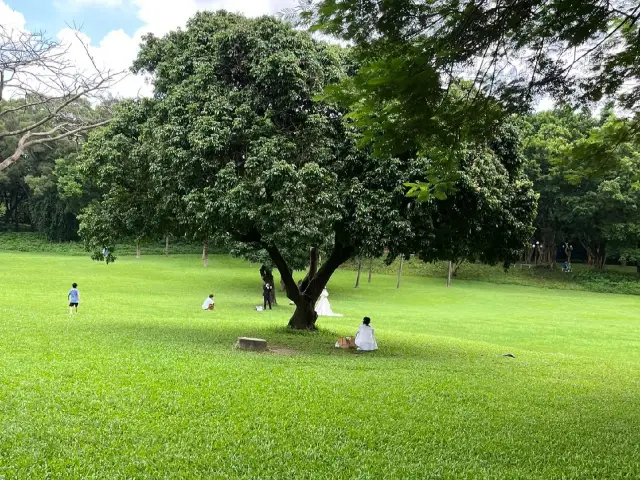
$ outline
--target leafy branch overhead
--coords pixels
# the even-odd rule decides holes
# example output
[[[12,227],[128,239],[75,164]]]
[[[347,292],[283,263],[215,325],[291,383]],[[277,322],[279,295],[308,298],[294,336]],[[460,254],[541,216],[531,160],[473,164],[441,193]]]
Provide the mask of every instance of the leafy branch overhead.
[[[364,131],[363,138],[378,152],[415,152],[436,146],[448,148],[486,138],[508,115],[528,113],[538,98],[547,96],[559,101],[582,105],[612,99],[634,119],[627,134],[637,133],[640,119],[640,4],[633,0],[547,0],[537,1],[523,0],[488,2],[449,0],[430,1],[342,0],[302,1],[284,17],[300,25],[350,42],[357,57],[357,74],[330,88],[326,95],[348,109],[352,118]]]

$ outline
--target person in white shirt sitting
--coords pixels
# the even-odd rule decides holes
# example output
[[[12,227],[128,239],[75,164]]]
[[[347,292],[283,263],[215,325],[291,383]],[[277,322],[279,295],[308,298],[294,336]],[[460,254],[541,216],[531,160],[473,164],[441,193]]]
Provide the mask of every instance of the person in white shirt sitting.
[[[374,336],[374,329],[370,325],[370,321],[371,321],[369,317],[365,317],[362,324],[359,328],[356,335],[355,339],[355,343],[358,349],[362,351],[373,351],[378,349],[377,343]]]
[[[215,304],[214,300],[214,296],[212,293],[204,302],[202,306],[203,311],[204,310],[214,310]]]

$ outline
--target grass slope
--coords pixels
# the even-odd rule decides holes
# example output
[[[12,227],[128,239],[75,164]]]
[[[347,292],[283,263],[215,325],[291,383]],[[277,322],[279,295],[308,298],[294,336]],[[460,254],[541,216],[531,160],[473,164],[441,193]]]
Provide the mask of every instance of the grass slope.
[[[405,276],[401,290],[396,290],[394,276],[374,275],[374,282],[353,290],[353,272],[340,271],[329,286],[332,308],[346,317],[320,320],[319,334],[290,334],[283,328],[292,310],[285,302],[273,312],[257,313],[252,309],[261,299],[257,267],[219,256],[204,270],[195,256],[123,258],[109,267],[84,258],[0,252],[0,270],[3,274],[0,331],[0,478],[139,478],[357,478],[361,479],[450,478],[638,478],[640,474],[640,323],[638,316],[640,298],[459,281],[447,291],[440,280]],[[353,334],[364,314],[371,315],[381,350],[371,354],[337,351],[331,347],[338,335]],[[256,354],[234,351],[231,346],[238,335],[260,336],[276,345],[296,350],[296,355]],[[78,281],[82,296],[80,314],[70,318],[66,306],[66,294],[72,281]],[[210,290],[216,293],[217,311],[204,313],[198,307]],[[506,351],[516,354],[515,359],[501,357]]]
[[[559,263],[554,270],[547,265],[541,265],[530,268],[517,266],[505,272],[502,266],[491,266],[465,262],[459,270],[456,280],[469,280],[493,283],[531,286],[555,289],[580,290],[604,293],[618,293],[640,295],[640,278],[634,266],[608,265],[605,271],[595,271],[586,265],[574,264],[572,274],[562,273]],[[46,253],[69,256],[88,256],[83,244],[79,242],[53,243],[40,234],[31,232],[0,232],[0,252],[17,252]],[[447,262],[425,263],[415,258],[404,262],[404,272],[408,275],[445,279],[447,274]],[[201,245],[181,239],[171,238],[170,243],[170,255],[201,254]],[[164,239],[145,243],[141,246],[142,256],[163,254],[165,246]],[[373,261],[373,271],[377,274],[397,275],[398,261],[388,266],[382,258]],[[128,241],[117,245],[115,253],[118,258],[136,255],[136,245]],[[350,262],[342,266],[344,270],[357,270],[357,262]],[[369,261],[365,259],[363,267],[363,277],[368,277]],[[210,244],[209,253],[227,253]]]

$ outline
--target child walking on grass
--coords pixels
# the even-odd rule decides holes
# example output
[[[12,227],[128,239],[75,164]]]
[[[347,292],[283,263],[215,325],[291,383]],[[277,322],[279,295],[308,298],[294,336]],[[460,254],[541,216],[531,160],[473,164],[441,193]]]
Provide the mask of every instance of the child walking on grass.
[[[78,307],[80,299],[80,293],[77,287],[77,283],[72,283],[72,289],[69,291],[68,296],[69,306],[70,310],[70,314],[74,314],[73,310],[75,306],[75,312],[78,312]]]

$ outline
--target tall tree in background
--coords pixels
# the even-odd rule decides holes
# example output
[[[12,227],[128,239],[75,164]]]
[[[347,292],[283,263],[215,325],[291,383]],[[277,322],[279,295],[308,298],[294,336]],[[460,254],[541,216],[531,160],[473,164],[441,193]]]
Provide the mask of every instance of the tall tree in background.
[[[85,162],[82,168],[83,174],[100,190],[110,189],[110,196],[99,203],[92,203],[80,219],[93,218],[93,222],[84,222],[84,230],[81,229],[82,236],[90,242],[87,246],[92,250],[94,259],[101,260],[104,246],[113,252],[117,239],[128,238],[133,239],[136,244],[136,257],[140,256],[141,246],[144,242],[165,235],[167,218],[166,199],[161,186],[156,190],[153,183],[150,158],[153,154],[152,147],[142,140],[145,125],[153,108],[152,102],[147,100],[122,102],[116,109],[117,114],[109,126],[93,133],[83,152],[84,158],[90,158],[91,162]],[[92,231],[86,230],[90,224]]]
[[[433,235],[433,217],[438,215],[438,201],[416,203],[406,196],[406,183],[423,175],[431,160],[423,156],[370,156],[366,149],[355,148],[361,135],[332,104],[315,99],[328,86],[345,77],[345,51],[312,40],[308,35],[270,17],[253,20],[222,12],[197,14],[183,31],[173,32],[161,39],[148,35],[135,64],[136,70],[149,73],[154,77],[155,99],[120,110],[112,123],[93,136],[83,154],[89,173],[96,178],[103,195],[84,215],[81,230],[90,249],[100,248],[126,227],[126,217],[149,219],[149,230],[155,229],[141,202],[132,202],[127,190],[126,178],[155,204],[166,197],[176,198],[173,215],[184,225],[206,225],[217,239],[234,241],[255,252],[265,251],[280,273],[289,297],[297,307],[288,325],[296,329],[315,329],[315,302],[338,266],[361,252],[378,256],[388,246],[391,258],[408,253]],[[535,210],[535,201],[517,166],[510,166],[490,137],[469,148],[514,188],[502,188],[510,197],[519,197],[518,189],[530,196],[530,211]],[[311,251],[306,277],[297,285],[292,274],[295,259],[302,250]],[[515,212],[503,212],[504,222],[514,222],[513,231],[525,230],[521,246],[529,233],[526,219]],[[106,226],[102,212],[126,211],[122,221]],[[502,208],[520,208],[515,200],[494,202]],[[327,247],[320,264],[319,249]],[[480,192],[487,179],[478,179]]]
[[[535,224],[536,228],[535,238],[544,248],[542,262],[553,263],[553,257],[557,247],[572,239],[573,233],[567,223],[568,207],[566,197],[575,188],[566,179],[560,166],[560,159],[568,155],[575,142],[587,137],[591,129],[597,125],[597,121],[588,110],[577,113],[567,106],[550,112],[544,112],[524,117],[524,154],[526,158],[526,173],[534,183],[534,190],[539,193],[538,213]]]
[[[536,215],[537,196],[532,189],[532,184],[524,173],[525,158],[522,154],[520,131],[512,124],[504,124],[483,148],[476,146],[467,149],[456,175],[458,179],[453,186],[454,195],[449,195],[441,199],[432,198],[428,200],[435,207],[427,222],[414,219],[424,230],[402,251],[408,259],[410,253],[415,253],[424,261],[446,260],[456,262],[463,260],[480,261],[490,264],[503,262],[505,269],[520,257],[525,243],[534,231],[532,225]],[[408,195],[418,197],[423,194],[422,190],[414,188]]]
[[[543,112],[527,118],[525,123],[527,132],[524,151],[527,158],[527,169],[540,195],[540,206],[536,222],[537,236],[545,246],[545,251],[554,250],[567,242],[575,242],[581,245],[587,254],[588,263],[599,269],[604,268],[607,257],[616,256],[635,263],[640,215],[638,176],[640,169],[640,144],[637,138],[629,134],[632,120],[616,118],[611,109],[605,109],[599,119],[587,112],[577,113],[565,108],[550,112]]]

